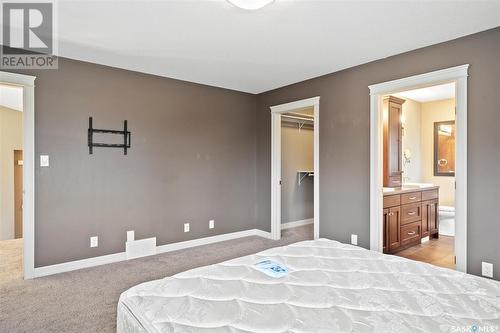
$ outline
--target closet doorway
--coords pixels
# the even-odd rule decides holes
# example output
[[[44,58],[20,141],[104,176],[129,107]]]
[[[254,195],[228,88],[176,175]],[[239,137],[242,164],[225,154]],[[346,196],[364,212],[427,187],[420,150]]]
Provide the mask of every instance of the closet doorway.
[[[314,239],[319,238],[319,104],[320,96],[271,107],[271,238],[277,240],[281,238],[281,230],[286,228],[304,225],[313,222],[313,233]],[[292,156],[293,166],[287,163],[285,173],[283,169],[283,153],[289,151],[288,147],[283,147],[284,140],[282,135],[286,135],[287,145],[294,143],[287,140],[297,140],[299,132],[288,131],[293,127],[300,131],[310,131],[301,133],[306,137],[312,135],[313,147],[312,152],[313,158],[312,163],[308,162],[306,156],[297,159]],[[313,188],[312,218],[304,215],[310,215],[311,211],[306,199],[305,206],[299,209],[294,209],[294,200],[298,197],[307,197],[307,185]],[[284,206],[287,214],[281,214]],[[291,172],[291,168],[298,169]],[[285,187],[284,181],[288,182]],[[282,199],[287,200],[284,204]],[[282,217],[287,218],[285,222]]]

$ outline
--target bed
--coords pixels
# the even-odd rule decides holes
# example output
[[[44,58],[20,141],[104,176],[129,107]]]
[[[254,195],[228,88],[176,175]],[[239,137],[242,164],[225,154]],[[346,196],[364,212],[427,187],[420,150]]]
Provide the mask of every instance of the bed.
[[[118,301],[117,328],[118,333],[187,332],[438,332],[500,332],[500,282],[495,281],[395,256],[387,255],[331,240],[319,239],[266,250],[262,252],[213,265],[198,268],[159,280],[143,283],[124,292]],[[255,263],[263,259],[269,259],[284,265],[290,270],[285,277],[273,278],[256,269]]]

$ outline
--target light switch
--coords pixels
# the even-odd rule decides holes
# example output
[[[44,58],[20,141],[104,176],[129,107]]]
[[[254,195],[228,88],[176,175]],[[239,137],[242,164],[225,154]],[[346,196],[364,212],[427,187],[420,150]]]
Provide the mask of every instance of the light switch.
[[[49,155],[40,155],[40,166],[43,167],[49,167]]]
[[[135,234],[134,230],[129,230],[131,231],[127,231],[127,242],[130,242],[135,240]]]

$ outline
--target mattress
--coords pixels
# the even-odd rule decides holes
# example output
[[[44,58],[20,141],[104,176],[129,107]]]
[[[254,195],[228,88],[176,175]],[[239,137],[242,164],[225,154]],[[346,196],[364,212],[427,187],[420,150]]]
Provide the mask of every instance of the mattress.
[[[213,265],[197,268],[166,278],[141,284],[126,291],[121,295],[118,305],[117,326],[118,333],[171,332],[394,332],[500,332],[500,282],[394,256],[384,254],[326,239],[319,239],[266,250],[262,252]],[[286,266],[290,272],[285,277],[273,278],[258,270],[254,264],[265,259],[269,259]]]

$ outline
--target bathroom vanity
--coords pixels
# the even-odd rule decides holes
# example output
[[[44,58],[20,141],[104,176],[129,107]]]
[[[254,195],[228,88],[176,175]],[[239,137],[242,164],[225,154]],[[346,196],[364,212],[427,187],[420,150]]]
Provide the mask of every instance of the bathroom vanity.
[[[428,237],[439,238],[439,186],[404,185],[400,187],[390,188],[384,188],[383,201],[383,253],[394,253],[407,248],[421,243],[422,239]]]

